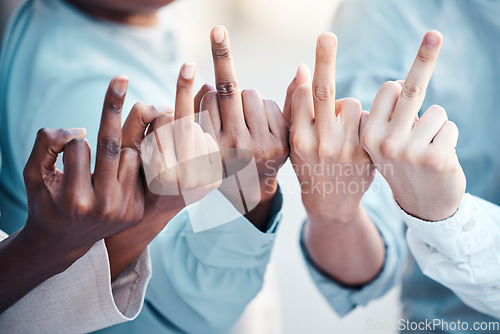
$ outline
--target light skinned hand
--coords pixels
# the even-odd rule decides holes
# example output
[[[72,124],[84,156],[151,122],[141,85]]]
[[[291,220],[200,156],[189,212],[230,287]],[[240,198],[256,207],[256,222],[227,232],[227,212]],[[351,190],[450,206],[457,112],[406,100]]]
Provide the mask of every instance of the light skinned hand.
[[[301,185],[302,199],[307,212],[309,221],[325,221],[348,222],[361,211],[361,198],[372,182],[374,169],[370,159],[360,143],[359,130],[363,114],[360,102],[352,98],[343,99],[335,101],[335,65],[337,45],[337,37],[331,33],[324,33],[318,37],[316,49],[316,60],[313,80],[311,86],[308,69],[304,64],[300,66],[294,79],[288,89],[285,104],[285,110],[290,126],[290,158]]]
[[[379,170],[391,187],[396,200],[402,209],[412,216],[429,221],[440,221],[452,216],[458,208],[465,191],[466,179],[455,151],[459,133],[456,125],[448,119],[446,112],[441,106],[433,105],[426,110],[419,120],[418,115],[423,103],[428,85],[432,75],[442,42],[442,35],[436,31],[429,31],[425,35],[415,60],[405,81],[385,83],[378,92],[373,103],[370,115],[362,134],[362,144]]]
[[[220,154],[215,140],[208,134],[202,131],[200,125],[195,122],[195,113],[198,112],[202,97],[213,88],[205,84],[193,98],[193,88],[195,73],[195,64],[187,63],[181,68],[177,83],[175,109],[161,111],[153,106],[139,103],[134,106],[123,126],[123,147],[133,149],[141,153],[145,177],[144,197],[145,201],[144,217],[138,225],[106,239],[108,252],[115,260],[112,267],[112,272],[120,272],[139,256],[158,233],[162,231],[170,220],[189,204],[200,200],[219,185],[222,177],[220,170]],[[214,175],[218,170],[220,175]]]

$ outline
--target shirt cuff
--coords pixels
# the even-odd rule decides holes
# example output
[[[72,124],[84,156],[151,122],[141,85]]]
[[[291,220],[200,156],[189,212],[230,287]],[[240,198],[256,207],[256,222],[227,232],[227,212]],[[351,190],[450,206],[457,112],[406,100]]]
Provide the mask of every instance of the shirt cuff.
[[[408,214],[400,208],[401,215],[408,227],[410,233],[423,242],[429,247],[434,248],[442,254],[456,262],[460,259],[483,251],[491,245],[493,241],[492,224],[491,219],[486,215],[481,215],[481,208],[470,194],[465,194],[458,209],[453,216],[445,220],[434,222],[425,221],[412,216]]]
[[[213,266],[231,268],[255,268],[267,264],[274,242],[276,229],[282,218],[281,210],[283,202],[282,191],[278,188],[277,192],[274,197],[267,231],[264,233],[259,230],[247,219],[238,212],[222,193],[216,190],[207,195],[203,200],[188,208],[189,217],[192,226],[202,221],[211,220],[217,227],[197,233],[187,230],[187,243],[193,255],[202,263]]]
[[[152,271],[151,258],[150,260],[149,248],[146,248],[133,263],[128,266],[114,281],[111,286],[114,299],[116,306],[121,313],[129,320],[136,318],[140,312],[142,308],[148,283],[151,277]]]
[[[302,252],[308,269],[313,280],[320,291],[337,314],[342,317],[348,314],[358,306],[363,306],[367,304],[372,300],[382,296],[396,284],[397,270],[401,270],[400,261],[403,256],[399,252],[399,248],[394,246],[388,247],[388,240],[393,238],[391,233],[378,225],[380,232],[385,244],[385,259],[383,268],[377,277],[369,283],[359,287],[351,287],[340,284],[332,278],[324,273],[314,265],[307,253],[303,237],[303,228],[302,230],[300,242]],[[393,243],[389,241],[389,244]]]
[[[4,331],[11,332],[64,333],[73,332],[90,332],[130,320],[137,316],[141,308],[146,287],[151,274],[149,258],[147,251],[129,268],[124,273],[125,277],[129,271],[135,271],[137,275],[124,283],[124,277],[118,279],[116,300],[112,290],[111,283],[110,267],[107,250],[103,240],[99,240],[85,255],[63,272],[50,278],[34,289],[0,316],[0,322]]]

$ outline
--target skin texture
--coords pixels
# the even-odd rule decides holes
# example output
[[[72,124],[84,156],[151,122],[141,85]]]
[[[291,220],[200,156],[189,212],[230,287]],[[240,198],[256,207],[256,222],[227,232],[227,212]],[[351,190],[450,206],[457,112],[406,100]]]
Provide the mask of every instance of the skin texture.
[[[377,166],[390,165],[394,166],[389,173],[381,169],[380,171],[390,185],[396,200],[402,209],[411,215],[427,221],[439,221],[451,217],[458,209],[466,187],[466,179],[455,151],[459,133],[456,125],[448,120],[446,112],[442,107],[435,105],[428,108],[419,120],[417,116],[425,97],[425,93],[435,65],[442,42],[442,35],[436,31],[430,31],[425,36],[413,65],[405,81],[385,83],[379,91],[374,101],[368,122],[362,136],[363,145]]]
[[[120,76],[113,79],[106,94],[98,138],[97,154],[94,174],[90,174],[90,150],[85,140],[85,129],[54,130],[44,129],[39,131],[33,150],[24,171],[24,177],[28,198],[28,218],[25,226],[19,231],[0,244],[0,264],[3,269],[0,273],[1,290],[0,311],[4,310],[46,279],[65,270],[75,261],[82,256],[99,240],[122,231],[139,223],[143,217],[144,201],[142,182],[138,181],[140,161],[137,151],[129,148],[121,149],[121,110],[128,82],[127,78]],[[64,173],[56,169],[55,165],[58,155],[64,151]]]
[[[466,180],[455,152],[458,136],[456,125],[449,121],[443,108],[436,106],[430,107],[419,120],[418,113],[422,105],[427,87],[432,74],[442,41],[442,37],[437,31],[430,31],[425,36],[413,65],[405,81],[389,82],[383,85],[376,97],[367,120],[361,117],[360,128],[360,142],[372,161],[389,183],[396,199],[402,209],[418,218],[431,221],[438,221],[448,218],[456,212],[465,191]],[[381,269],[383,263],[384,245],[379,233],[359,205],[359,209],[350,216],[343,211],[340,220],[332,209],[330,220],[325,216],[318,220],[311,216],[305,227],[305,242],[308,253],[314,263],[327,274],[347,285],[364,285],[374,278]],[[296,86],[303,76],[299,73],[291,86]],[[355,207],[349,204],[349,199],[345,198],[343,204],[349,208]],[[360,265],[367,258],[371,258],[373,262]],[[288,103],[292,108],[291,114],[293,123],[293,101]],[[292,157],[295,149],[292,143]],[[290,136],[293,144],[294,134]],[[353,163],[359,163],[354,158]]]
[[[162,140],[162,146],[170,148],[168,150],[177,152],[176,156],[179,160],[188,159],[199,154],[206,154],[210,140],[215,143],[209,135],[201,136],[202,142],[193,142],[194,134],[202,132],[198,124],[194,123],[194,114],[198,112],[201,98],[214,87],[205,84],[193,99],[194,65],[185,63],[178,78],[175,106],[175,118],[172,112],[161,114],[152,106],[140,103],[135,105],[123,126],[123,140],[122,144],[124,148],[139,148],[146,135],[151,132],[160,130],[162,126],[176,120],[176,125],[170,139],[170,144]],[[137,258],[160,231],[164,229],[168,222],[174,217],[187,205],[182,194],[176,195],[161,195],[151,192],[146,186],[144,194],[145,202],[144,216],[140,224],[125,231],[107,238],[106,243],[109,255],[115,260],[111,263],[111,273],[121,273],[133,261]],[[195,201],[202,199],[208,192],[216,188],[218,184],[207,186],[205,180],[197,177],[200,173],[197,164],[185,164],[177,170],[178,175],[185,175],[180,178],[169,175],[162,175],[163,187],[170,188],[178,182],[183,189],[189,188],[191,189],[200,188]],[[153,160],[163,160],[156,151]],[[177,124],[183,128],[178,131]],[[186,136],[178,135],[182,131]],[[206,151],[200,152],[200,147]],[[182,150],[182,156],[178,155]],[[193,73],[187,76],[186,73]],[[182,117],[183,121],[179,121]]]
[[[43,281],[65,270],[75,261],[82,256],[99,240],[105,238],[113,280],[138,257],[152,240],[185,205],[182,196],[161,196],[151,193],[143,184],[143,180],[140,176],[140,145],[148,128],[152,131],[175,119],[171,113],[161,113],[152,106],[139,103],[135,104],[121,129],[121,113],[128,81],[125,77],[114,77],[106,94],[98,139],[97,155],[94,175],[90,174],[90,150],[86,142],[84,129],[55,130],[41,129],[24,173],[28,196],[29,214],[26,226],[0,243],[0,264],[5,270],[0,271],[0,313],[6,309]],[[194,121],[194,115],[201,98],[214,87],[205,84],[193,101],[194,65],[188,64],[183,67],[179,76],[176,102],[177,118],[187,118],[193,131],[202,129]],[[191,136],[177,136],[174,149],[182,149],[185,159],[197,153],[195,149],[201,146],[188,141]],[[194,188],[203,187],[196,201],[218,185],[213,185],[208,190],[201,179],[199,184],[188,184]],[[55,164],[58,155],[64,151],[65,173],[56,169]],[[193,180],[186,175],[199,174],[198,170],[184,169],[185,180]],[[215,142],[210,136],[206,135],[205,140]],[[177,179],[169,181],[177,183]]]
[[[302,199],[308,215],[304,236],[306,249],[312,261],[327,274],[346,285],[360,285],[372,280],[379,272],[383,264],[385,252],[383,242],[374,224],[370,221],[361,205],[361,198],[373,180],[374,166],[359,141],[359,128],[364,114],[359,101],[352,99],[335,100],[335,65],[337,42],[336,36],[328,32],[318,37],[314,77],[311,85],[307,68],[301,64],[287,92],[285,104],[285,114],[290,125],[290,158],[301,185]],[[311,184],[319,184],[321,189],[313,189]],[[329,190],[323,191],[323,186],[333,185]],[[327,168],[335,166],[334,172],[327,172]]]
[[[202,100],[201,109],[209,112],[212,129],[208,129],[216,139],[222,152],[226,169],[239,170],[242,161],[247,161],[253,157],[256,163],[260,189],[245,182],[248,180],[239,180],[246,191],[245,198],[248,202],[253,202],[257,205],[245,215],[259,230],[264,231],[267,227],[272,201],[277,189],[277,173],[288,157],[288,130],[281,111],[274,101],[264,100],[256,90],[240,90],[234,68],[227,30],[221,26],[215,26],[211,33],[211,42],[215,76],[217,90],[208,93]],[[224,181],[220,191],[231,201],[241,198],[240,193],[224,187]],[[200,123],[204,126],[203,118]]]
[[[84,12],[94,17],[119,23],[132,25],[145,26],[154,26],[157,22],[157,11],[175,0],[90,0],[65,0]]]

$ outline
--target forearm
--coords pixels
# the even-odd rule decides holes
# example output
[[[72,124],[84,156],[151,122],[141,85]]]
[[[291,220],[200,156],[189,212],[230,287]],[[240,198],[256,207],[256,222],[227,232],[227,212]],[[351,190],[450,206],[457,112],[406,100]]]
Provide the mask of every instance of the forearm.
[[[2,269],[0,272],[0,313],[2,313],[36,287],[47,279],[67,269],[76,259],[71,259],[65,254],[58,254],[54,252],[50,252],[49,247],[53,246],[41,237],[37,237],[25,227],[12,235],[8,238],[0,242],[0,266]]]
[[[153,313],[149,305],[144,308],[148,318],[168,319],[164,326],[170,329],[168,322],[177,329],[171,332],[201,333],[225,333],[241,315],[244,309],[262,287],[264,275],[272,251],[275,234],[270,232],[264,233],[260,232],[242,216],[231,221],[208,230],[196,233],[192,233],[191,222],[203,219],[217,219],[221,217],[210,217],[206,215],[214,206],[213,200],[220,197],[211,197],[202,201],[197,205],[190,207],[190,211],[183,211],[172,220],[166,228],[167,233],[160,233],[150,246],[151,258],[155,273],[150,282],[147,295],[148,304],[154,306]],[[227,211],[237,211],[232,208],[226,208]],[[164,254],[173,255],[169,257]]]
[[[339,282],[349,286],[358,286],[366,284],[375,279],[382,269],[385,257],[385,249],[384,242],[377,228],[360,204],[359,211],[348,221],[339,222],[334,219],[317,218],[310,215],[304,229],[304,241],[307,252],[311,260],[319,269]]]
[[[139,225],[112,236],[105,239],[106,246],[109,256],[112,280],[119,276],[145,249],[149,244],[165,227],[167,223],[179,213],[182,209],[177,209],[165,214],[150,213],[144,216],[143,220]]]

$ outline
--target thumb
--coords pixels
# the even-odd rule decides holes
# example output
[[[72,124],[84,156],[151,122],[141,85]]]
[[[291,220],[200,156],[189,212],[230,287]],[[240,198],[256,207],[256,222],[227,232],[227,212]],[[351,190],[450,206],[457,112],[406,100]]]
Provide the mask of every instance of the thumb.
[[[151,123],[158,117],[165,114],[171,114],[173,110],[167,109],[163,113],[153,106],[138,102],[133,106],[122,128],[122,148],[127,148],[139,149],[144,138],[146,130]]]

